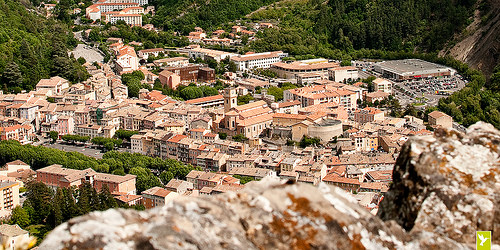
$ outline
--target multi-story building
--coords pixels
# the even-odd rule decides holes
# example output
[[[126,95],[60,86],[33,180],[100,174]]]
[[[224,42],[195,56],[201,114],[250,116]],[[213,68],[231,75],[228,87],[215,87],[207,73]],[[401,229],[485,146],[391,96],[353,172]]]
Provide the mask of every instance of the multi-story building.
[[[93,124],[81,124],[83,125],[79,125],[75,126],[75,128],[74,132],[76,135],[85,136],[89,136],[91,139],[97,137],[102,137],[103,135],[103,131],[102,126]]]
[[[210,108],[216,108],[224,106],[224,100],[223,95],[213,95],[215,96],[210,96],[194,99],[192,99],[185,102],[188,104],[190,104],[200,106],[200,107],[209,109]]]
[[[73,186],[78,187],[85,181],[90,183],[98,192],[106,185],[111,193],[122,194],[135,194],[136,190],[135,185],[137,176],[128,174],[124,176],[115,175],[102,173],[98,173],[91,169],[79,170],[64,168],[60,165],[54,164],[37,170],[37,181],[41,182],[53,188],[62,187],[71,187]]]
[[[342,82],[345,80],[357,80],[359,77],[357,68],[352,66],[348,66],[344,67],[338,67],[328,70],[329,78],[331,80],[338,82]]]
[[[392,83],[389,81],[385,79],[381,78],[377,78],[371,83],[373,83],[375,91],[380,91],[388,93],[392,93]]]
[[[384,112],[376,108],[372,107],[367,107],[363,109],[359,109],[354,112],[354,121],[360,123],[364,123],[376,121],[383,121],[384,119]]]
[[[20,204],[19,201],[19,183],[15,182],[7,181],[2,181],[4,182],[0,182],[0,210],[11,210]]]
[[[187,49],[188,54],[189,58],[195,59],[200,58],[204,60],[211,59],[216,60],[214,61],[220,62],[221,60],[225,60],[226,58],[230,58],[236,56],[237,54],[227,52],[223,51],[201,48],[199,46],[195,46],[197,47]]]
[[[196,158],[197,162],[197,166],[201,167],[204,171],[207,171],[218,172],[224,169],[225,168],[226,162],[229,156],[227,154],[215,152],[205,152],[207,153],[202,153]]]
[[[30,166],[22,161],[18,160],[17,160],[15,161],[14,161],[6,163],[4,167],[0,168],[0,176],[8,176],[9,173],[13,173],[24,170],[29,170],[31,169]]]
[[[188,191],[193,190],[193,183],[187,181],[176,179],[172,179],[165,185],[165,189],[169,190],[170,191],[175,192],[182,195]]]
[[[29,232],[20,228],[17,224],[13,225],[5,224],[1,224],[0,227],[0,239],[3,244],[3,249],[8,250],[20,249],[19,248],[19,246],[24,246],[25,242],[30,242],[29,236]]]
[[[46,89],[50,89],[54,95],[60,95],[64,93],[64,91],[68,89],[69,87],[69,81],[62,78],[58,76],[56,76],[49,79],[41,79],[36,86],[36,90]]]
[[[290,63],[284,62],[276,62],[271,65],[271,70],[277,73],[278,77],[289,79],[295,79],[298,75],[305,74],[318,73],[322,73],[326,75],[328,74],[328,70],[339,66],[339,64],[334,62],[330,62],[326,59],[318,58],[320,59],[315,59],[299,61],[289,62]]]
[[[350,136],[354,142],[354,146],[356,151],[368,152],[371,151],[378,150],[378,137],[376,136],[371,136],[367,135],[363,132],[359,132],[361,133],[357,133]]]
[[[361,183],[360,183],[358,179],[354,179],[342,177],[339,176],[335,173],[330,173],[324,177],[322,181],[328,184],[337,186],[349,192],[357,192],[360,188]]]
[[[35,131],[32,125],[17,125],[2,127],[0,127],[0,140],[14,140],[18,141],[22,144],[25,144],[31,141],[35,136]]]
[[[440,126],[444,128],[452,128],[453,126],[453,118],[450,116],[442,112],[438,111],[434,111],[430,113],[429,112],[428,118],[429,124],[432,126]]]
[[[105,20],[107,22],[109,22],[113,24],[120,20],[125,22],[127,24],[133,26],[142,26],[142,15],[144,14],[144,10],[142,7],[136,6],[132,6],[134,7],[129,7],[119,11],[104,12]]]
[[[139,50],[138,53],[137,52],[139,58],[147,60],[150,56],[157,57],[161,53],[165,53],[165,50],[162,48],[154,48],[152,49],[147,49]]]
[[[159,187],[154,187],[144,191],[141,193],[142,197],[142,201],[145,208],[148,209],[156,207],[162,207],[164,206],[177,197],[179,194],[173,191],[169,190]]]
[[[257,168],[236,167],[231,169],[231,170],[228,174],[232,176],[236,175],[244,177],[250,177],[256,180],[260,180],[264,178],[265,177],[276,177],[276,172],[270,169],[258,168]]]
[[[237,94],[235,89],[228,88],[224,90],[224,95],[225,103],[224,101],[225,116],[218,125],[218,129],[220,132],[224,132],[230,135],[234,135],[241,134],[248,138],[256,138],[265,130],[271,127],[273,118],[271,109],[270,109],[265,101],[259,101],[239,106],[238,107],[236,102]]]
[[[236,66],[239,71],[244,71],[259,68],[270,68],[272,64],[280,62],[282,58],[283,58],[289,55],[281,51],[273,51],[275,52],[252,53],[253,54],[240,55],[231,57],[231,61],[235,62]]]
[[[124,46],[118,50],[118,53],[116,57],[116,67],[119,74],[130,72],[131,72],[138,69],[139,67],[139,61],[134,48],[130,46]]]
[[[297,100],[301,102],[301,106],[304,107],[320,104],[327,103],[337,103],[347,109],[354,110],[357,108],[357,95],[355,92],[341,88],[335,87],[331,85],[315,85],[294,89],[284,90],[284,101],[292,101]]]

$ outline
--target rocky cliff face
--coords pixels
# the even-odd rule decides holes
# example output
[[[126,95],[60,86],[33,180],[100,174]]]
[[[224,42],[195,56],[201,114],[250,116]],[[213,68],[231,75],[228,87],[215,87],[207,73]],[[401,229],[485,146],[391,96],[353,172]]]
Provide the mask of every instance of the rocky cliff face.
[[[355,200],[341,189],[323,184],[318,187],[305,184],[284,184],[271,180],[252,183],[241,193],[197,198],[180,198],[164,208],[140,212],[129,210],[110,210],[103,212],[96,212],[70,220],[56,228],[41,245],[40,249],[87,249],[91,248],[124,249],[306,249],[314,248],[327,249],[441,249],[445,248],[462,249],[475,248],[475,230],[494,230],[494,243],[498,244],[499,215],[498,211],[499,193],[499,153],[500,133],[487,124],[481,123],[471,126],[467,136],[441,130],[438,137],[413,137],[404,147],[394,171],[394,182],[381,207],[380,218],[372,215],[363,208],[357,205]]]
[[[496,0],[479,0],[477,5],[487,4],[488,8],[481,13],[478,8],[475,10],[472,23],[465,30],[454,39],[458,41],[451,48],[446,48],[439,52],[440,56],[450,55],[458,60],[466,63],[474,68],[478,69],[485,73],[488,76],[490,76],[494,68],[500,61],[500,2]]]
[[[491,125],[480,122],[470,127],[465,135],[444,130],[436,131],[436,137],[413,137],[404,146],[394,168],[393,177],[393,182],[380,207],[379,216],[384,220],[394,220],[408,231],[412,230],[427,230],[463,243],[475,243],[475,231],[493,230],[493,239],[500,239],[500,173],[500,133]]]

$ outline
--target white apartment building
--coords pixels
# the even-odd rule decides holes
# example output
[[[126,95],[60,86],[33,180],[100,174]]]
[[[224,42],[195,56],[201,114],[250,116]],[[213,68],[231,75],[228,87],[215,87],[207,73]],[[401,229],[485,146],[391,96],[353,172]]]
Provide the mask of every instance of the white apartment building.
[[[339,67],[331,69],[328,72],[329,75],[329,79],[338,82],[342,82],[345,80],[355,80],[359,78],[357,68],[356,68],[352,66],[348,66],[344,67]]]
[[[279,62],[285,57],[289,55],[281,51],[273,51],[275,52],[270,52],[256,53],[231,57],[231,61],[235,62],[238,70],[241,71],[249,70],[257,68],[270,68],[273,63]]]
[[[189,58],[195,59],[200,58],[204,60],[207,58],[209,58],[213,59],[218,62],[227,58],[231,58],[232,57],[237,56],[237,54],[223,51],[208,49],[197,47],[187,50]]]
[[[380,91],[388,93],[392,93],[392,83],[389,81],[385,79],[381,78],[376,78],[378,79],[373,80],[373,84],[375,89],[375,92]]]

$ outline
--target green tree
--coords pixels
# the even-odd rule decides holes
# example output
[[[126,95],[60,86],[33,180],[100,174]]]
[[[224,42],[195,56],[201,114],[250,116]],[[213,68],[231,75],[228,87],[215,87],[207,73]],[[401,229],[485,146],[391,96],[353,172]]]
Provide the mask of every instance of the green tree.
[[[59,136],[59,133],[56,131],[50,131],[49,133],[49,137],[50,137],[52,141],[51,143],[55,143]]]
[[[185,100],[187,100],[199,98],[203,97],[203,93],[201,89],[195,86],[189,86],[185,88],[183,88],[180,92],[180,96]]]
[[[8,87],[21,87],[23,82],[23,77],[18,65],[14,62],[10,62],[5,69],[2,75],[2,81],[7,84]]]
[[[82,65],[86,63],[86,62],[85,58],[81,57],[80,57],[77,59],[78,63]]]
[[[11,217],[10,220],[10,224],[17,224],[22,228],[24,228],[30,225],[31,221],[29,215],[26,211],[25,209],[24,209],[20,206],[16,206],[12,211]]]

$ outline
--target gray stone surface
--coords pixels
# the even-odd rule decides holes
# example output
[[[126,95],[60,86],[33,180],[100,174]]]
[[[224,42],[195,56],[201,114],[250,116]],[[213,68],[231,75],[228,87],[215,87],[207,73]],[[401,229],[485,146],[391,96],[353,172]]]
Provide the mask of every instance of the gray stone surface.
[[[500,172],[500,132],[487,123],[479,122],[468,129],[465,135],[450,131],[440,130],[436,132],[437,136],[413,137],[405,144],[396,163],[393,174],[393,182],[381,205],[378,215],[384,220],[396,220],[405,230],[424,230],[434,232],[460,242],[475,244],[475,231],[492,230],[494,242],[498,245],[500,238]]]
[[[438,131],[439,136],[418,137],[411,138],[402,151],[395,167],[393,184],[381,207],[380,217],[371,215],[368,211],[356,204],[355,200],[341,189],[323,184],[318,187],[305,184],[285,184],[269,180],[249,184],[240,194],[233,193],[199,198],[183,197],[162,208],[139,212],[131,210],[111,210],[91,213],[71,220],[61,225],[51,232],[41,245],[41,249],[263,249],[475,249],[475,230],[495,230],[493,238],[498,241],[498,216],[499,160],[498,156],[500,133],[488,125],[480,123],[469,128],[467,135],[444,131]]]

